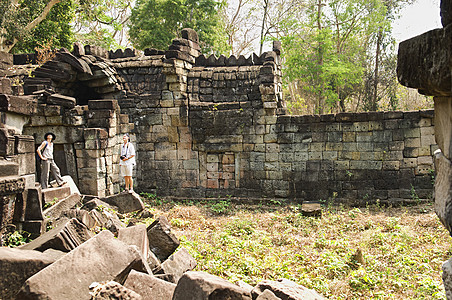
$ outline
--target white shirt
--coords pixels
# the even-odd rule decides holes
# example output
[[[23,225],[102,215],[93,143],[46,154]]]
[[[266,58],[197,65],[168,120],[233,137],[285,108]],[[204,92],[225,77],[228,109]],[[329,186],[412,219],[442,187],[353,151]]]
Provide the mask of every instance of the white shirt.
[[[43,158],[49,159],[53,159],[53,143],[49,143],[46,141],[44,141],[43,144],[45,143],[47,145],[44,150],[43,150],[41,154]]]
[[[125,156],[126,158],[130,158],[124,161],[120,159],[120,161],[119,165],[134,165],[136,164],[135,155],[135,150],[133,144],[132,144],[129,142],[125,143],[127,144],[122,144],[121,147],[121,156]],[[129,157],[133,156],[132,158]]]

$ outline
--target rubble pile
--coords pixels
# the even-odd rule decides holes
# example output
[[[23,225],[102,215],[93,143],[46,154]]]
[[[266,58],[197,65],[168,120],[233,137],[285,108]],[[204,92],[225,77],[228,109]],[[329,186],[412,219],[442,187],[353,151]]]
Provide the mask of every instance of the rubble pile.
[[[253,287],[244,283],[235,284],[219,277],[204,272],[194,271],[197,263],[187,250],[181,246],[178,238],[172,233],[170,224],[165,216],[160,216],[150,225],[139,224],[128,226],[120,220],[121,214],[133,212],[138,215],[153,216],[146,209],[139,195],[135,193],[123,193],[102,198],[74,193],[67,195],[68,188],[55,188],[44,191],[55,196],[53,205],[43,210],[42,206],[35,206],[42,217],[42,234],[27,244],[14,248],[0,247],[0,299],[172,299],[176,300],[223,299],[325,299],[317,293],[287,280],[275,281],[264,281]],[[44,202],[49,195],[41,195],[40,199]]]

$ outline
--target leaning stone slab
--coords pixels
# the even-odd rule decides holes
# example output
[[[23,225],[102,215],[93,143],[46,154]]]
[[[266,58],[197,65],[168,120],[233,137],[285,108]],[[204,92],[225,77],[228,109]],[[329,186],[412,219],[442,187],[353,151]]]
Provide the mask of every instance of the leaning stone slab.
[[[449,260],[443,263],[442,268],[443,271],[442,276],[444,286],[446,293],[446,299],[452,299],[452,259],[449,259]]]
[[[171,231],[171,227],[165,216],[161,216],[149,226],[147,230],[148,234],[149,242],[151,251],[162,261],[166,260],[179,246],[180,242],[176,237]]]
[[[130,289],[125,287],[118,283],[114,281],[110,281],[102,284],[91,284],[90,289],[93,290],[89,293],[92,295],[91,300],[109,300],[113,299],[130,300],[140,300],[144,298],[139,294]]]
[[[191,271],[184,274],[179,281],[174,292],[172,300],[203,300],[216,299],[247,300],[251,300],[251,295],[245,290],[232,283],[221,278],[204,272],[197,272]]]
[[[144,299],[172,299],[174,291],[176,287],[176,284],[164,281],[153,276],[143,273],[132,270],[126,280],[124,286],[134,291],[143,296]]]
[[[451,207],[452,199],[452,189],[451,185],[452,171],[452,162],[448,159],[440,152],[435,154],[435,167],[436,171],[434,193],[434,206],[435,212],[439,218],[441,222],[451,234],[452,231],[452,211]]]
[[[37,273],[26,281],[19,294],[17,299],[59,299],[76,300],[90,299],[89,286],[94,282],[101,282],[113,280],[121,284],[124,282],[131,269],[141,271],[145,271],[146,267],[141,255],[135,246],[129,246],[115,238],[111,232],[107,231],[103,231],[64,256],[51,265]]]
[[[7,300],[12,299],[16,299],[15,296],[19,291],[24,282],[30,277],[54,262],[56,259],[51,255],[45,254],[38,251],[28,250],[22,250],[15,248],[0,247],[0,299]]]
[[[52,206],[46,209],[43,213],[44,217],[47,219],[56,219],[60,217],[64,212],[72,208],[78,204],[81,200],[81,198],[79,194],[73,194],[61,200]]]
[[[62,177],[64,181],[65,181],[67,186],[69,186],[71,195],[72,194],[80,194],[80,192],[77,186],[71,176],[67,175],[66,175]]]
[[[133,245],[137,246],[141,253],[142,253],[143,257],[147,258],[150,252],[149,247],[149,241],[147,236],[146,225],[141,224],[130,227],[118,229],[118,239],[129,245]]]
[[[86,241],[90,239],[93,235],[84,224],[83,224],[78,220],[74,218],[67,221],[55,228],[42,235],[28,244],[19,247],[20,249],[29,250],[33,250],[44,251],[50,248],[61,251],[68,252],[74,249]]]
[[[161,264],[161,268],[164,274],[174,274],[174,283],[177,283],[182,276],[185,272],[193,270],[197,265],[196,261],[185,248],[181,248]]]
[[[277,281],[266,280],[257,284],[252,291],[252,295],[253,299],[257,298],[267,289],[271,291],[275,296],[280,298],[290,300],[297,300],[301,299],[306,300],[321,300],[326,299],[316,292],[312,290],[308,289],[289,280],[285,279],[281,279]]]
[[[144,205],[140,197],[137,193],[121,193],[102,198],[101,200],[107,203],[115,206],[118,207],[120,213],[126,213],[143,210],[144,209]]]

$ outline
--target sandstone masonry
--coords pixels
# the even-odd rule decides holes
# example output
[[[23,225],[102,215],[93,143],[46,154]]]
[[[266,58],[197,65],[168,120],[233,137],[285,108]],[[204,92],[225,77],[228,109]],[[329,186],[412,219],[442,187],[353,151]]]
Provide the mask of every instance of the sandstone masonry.
[[[6,76],[23,82],[24,96],[17,90],[2,107],[9,107],[25,97],[31,97],[35,106],[22,124],[12,123],[11,113],[4,113],[4,127],[15,127],[14,133],[33,137],[37,147],[45,132],[52,131],[57,135],[56,156],[63,173],[71,175],[82,193],[103,196],[119,192],[120,178],[118,174],[119,149],[123,133],[130,132],[137,151],[136,190],[178,197],[199,198],[226,196],[254,198],[291,198],[299,201],[331,199],[359,204],[376,201],[394,203],[408,202],[431,197],[433,169],[432,153],[437,149],[434,137],[433,111],[395,112],[298,116],[290,116],[285,113],[281,86],[280,43],[274,42],[273,51],[247,57],[206,56],[201,55],[196,32],[185,28],[181,38],[175,39],[166,52],[148,48],[143,54],[131,49],[108,52],[97,47],[75,44],[73,53],[61,49],[54,59],[34,69],[30,78],[6,71]]]

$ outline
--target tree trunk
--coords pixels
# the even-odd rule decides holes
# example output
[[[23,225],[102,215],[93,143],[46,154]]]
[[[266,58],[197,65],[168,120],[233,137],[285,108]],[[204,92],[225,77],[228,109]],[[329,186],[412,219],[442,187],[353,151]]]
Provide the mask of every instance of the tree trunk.
[[[266,19],[268,9],[269,1],[270,0],[264,0],[264,15],[263,15],[261,31],[260,38],[260,48],[259,55],[262,55],[263,51],[264,35],[264,31]]]
[[[321,114],[323,113],[324,95],[324,83],[321,77],[323,62],[323,44],[322,29],[321,19],[322,7],[324,5],[321,0],[319,0],[318,3],[317,22],[319,38],[318,49],[318,75],[317,73],[319,87],[316,111],[317,113]]]
[[[371,99],[370,110],[372,111],[376,111],[378,107],[378,94],[379,72],[379,66],[380,62],[381,46],[382,38],[383,34],[382,29],[379,29],[377,36],[376,50],[375,57],[375,67],[374,71],[373,90],[373,94]]]

